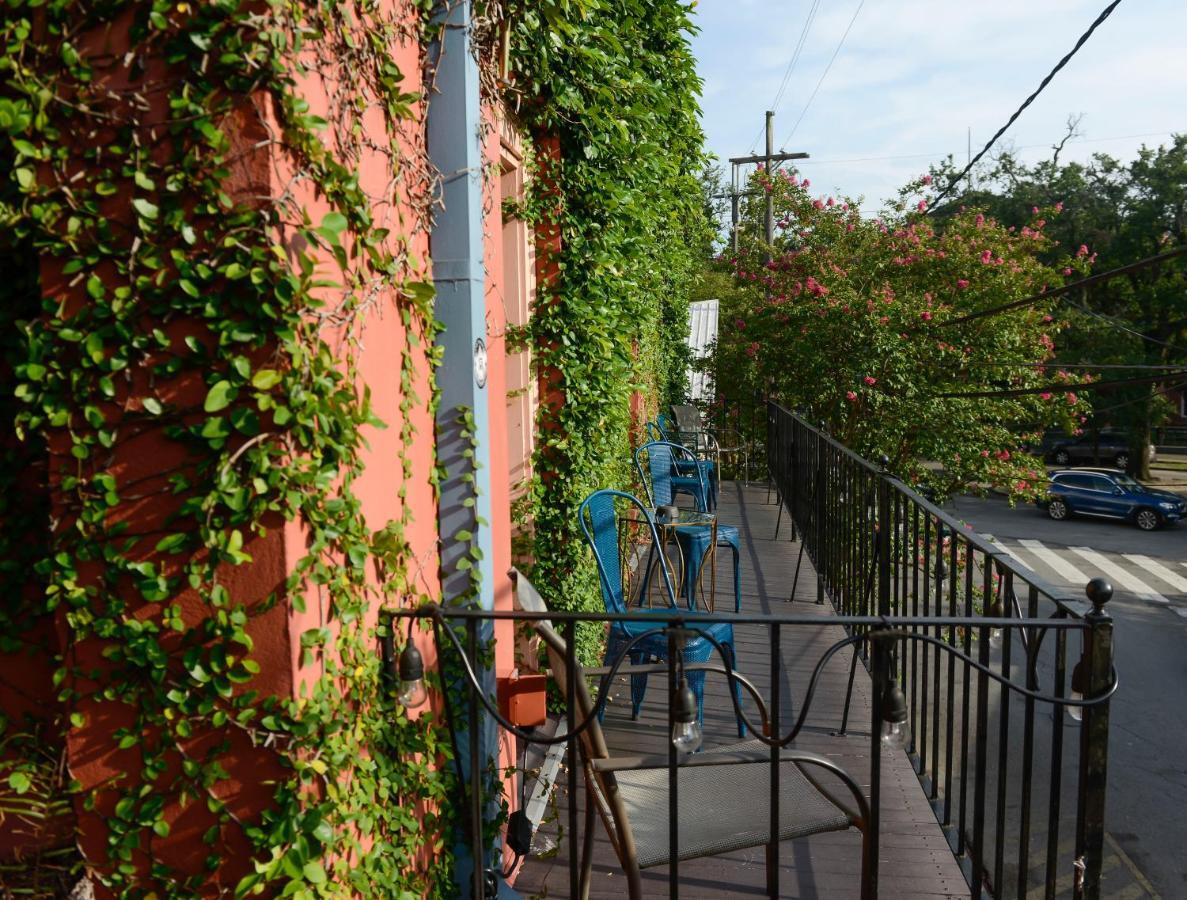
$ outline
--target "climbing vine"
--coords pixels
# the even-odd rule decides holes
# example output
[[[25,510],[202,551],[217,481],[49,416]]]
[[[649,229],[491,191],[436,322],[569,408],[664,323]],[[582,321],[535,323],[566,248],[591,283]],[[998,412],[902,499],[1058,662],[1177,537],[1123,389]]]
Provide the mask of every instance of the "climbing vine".
[[[0,227],[6,259],[35,254],[40,272],[0,282],[0,355],[15,390],[3,402],[19,440],[0,446],[6,500],[11,482],[34,481],[53,494],[54,508],[0,506],[0,573],[36,571],[37,590],[4,599],[5,654],[55,654],[63,740],[105,731],[100,764],[71,774],[78,815],[103,819],[80,843],[95,876],[120,896],[190,896],[200,891],[294,895],[441,896],[450,892],[448,741],[431,713],[413,720],[390,699],[375,650],[376,594],[402,604],[426,598],[425,559],[413,552],[408,485],[416,478],[414,409],[428,404],[434,325],[423,250],[433,185],[423,146],[423,102],[396,60],[420,60],[422,3],[67,0],[9,0],[0,30]],[[400,514],[375,530],[356,491],[369,433],[381,426],[357,365],[369,324],[392,315],[403,338],[397,355]],[[258,653],[270,634],[302,627],[295,686],[262,679]],[[264,587],[238,574],[253,560],[296,548],[298,556]],[[28,777],[9,777],[0,791],[27,792]],[[264,785],[263,803],[231,785]]]
[[[698,121],[700,84],[688,40],[692,27],[688,6],[674,1],[591,0],[561,16],[551,4],[516,3],[509,37],[510,94],[532,132],[556,139],[555,152],[543,152],[523,213],[538,226],[544,267],[553,277],[542,282],[530,329],[537,366],[555,394],[542,397],[532,503],[535,523],[532,553],[540,573],[536,580],[547,601],[559,608],[600,608],[596,572],[577,525],[577,509],[584,496],[600,488],[630,485],[630,451],[640,422],[632,421],[631,395],[641,391],[647,415],[674,399],[684,376],[680,349],[687,333],[687,299],[704,222],[696,177],[702,165],[702,134]],[[596,653],[596,634],[581,638],[586,657]]]

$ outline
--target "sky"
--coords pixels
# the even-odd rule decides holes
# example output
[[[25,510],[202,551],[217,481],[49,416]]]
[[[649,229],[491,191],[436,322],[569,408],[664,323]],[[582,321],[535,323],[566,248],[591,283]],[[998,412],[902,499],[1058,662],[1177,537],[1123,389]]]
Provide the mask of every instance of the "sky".
[[[874,211],[901,186],[950,153],[964,166],[970,128],[974,156],[1107,6],[1106,0],[821,0],[778,105],[772,107],[813,5],[813,0],[699,0],[693,14],[701,31],[691,39],[704,85],[702,103],[708,149],[722,160],[763,149],[764,110],[775,109],[775,150],[810,152],[811,158],[797,164],[816,192],[864,198],[863,210]],[[994,147],[1015,149],[1027,163],[1050,157],[1052,145],[1064,135],[1069,115],[1080,115],[1080,137],[1066,146],[1061,160],[1085,160],[1098,151],[1129,161],[1141,146],[1167,142],[1171,132],[1187,132],[1187,0],[1124,0]]]

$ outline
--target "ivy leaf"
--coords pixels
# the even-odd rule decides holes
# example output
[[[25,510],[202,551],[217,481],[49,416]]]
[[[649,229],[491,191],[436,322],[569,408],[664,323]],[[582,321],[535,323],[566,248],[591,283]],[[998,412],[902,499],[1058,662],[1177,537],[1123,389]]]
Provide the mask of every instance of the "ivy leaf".
[[[142,218],[154,220],[158,217],[159,213],[158,207],[147,200],[142,198],[137,198],[132,201],[132,205],[136,211]]]
[[[260,390],[268,390],[280,382],[283,377],[279,371],[272,369],[261,369],[254,374],[251,380],[252,386]]]
[[[237,389],[232,386],[229,381],[220,380],[211,387],[204,402],[204,410],[209,413],[219,411],[226,408],[237,396]]]
[[[154,415],[160,415],[163,409],[162,404],[156,398],[150,397],[143,398],[142,404],[145,410]]]
[[[26,793],[31,788],[31,780],[27,774],[23,772],[17,771],[9,775],[8,784],[18,795]]]
[[[309,883],[317,885],[324,884],[328,878],[320,862],[312,861],[305,864],[302,871],[305,878]]]
[[[186,545],[187,535],[180,533],[166,536],[159,541],[155,547],[155,552],[164,552],[173,553],[178,552]]]
[[[331,212],[324,217],[320,226],[316,229],[317,233],[326,238],[331,244],[336,245],[339,243],[339,235],[347,228],[349,223],[345,216],[340,213],[335,212]]]

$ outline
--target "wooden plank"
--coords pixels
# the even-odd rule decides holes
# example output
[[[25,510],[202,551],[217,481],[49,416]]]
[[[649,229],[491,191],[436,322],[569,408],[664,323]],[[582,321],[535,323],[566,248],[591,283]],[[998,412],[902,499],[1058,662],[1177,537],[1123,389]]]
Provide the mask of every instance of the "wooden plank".
[[[766,504],[766,488],[724,483],[718,512],[720,521],[738,525],[741,539],[742,611],[820,616],[820,626],[783,629],[783,728],[797,715],[812,672],[823,652],[845,634],[832,620],[832,607],[816,605],[816,576],[807,557],[803,558],[794,602],[787,597],[795,572],[800,545],[789,541],[785,514],[780,539],[774,540],[777,506]],[[968,896],[968,887],[905,754],[887,752],[883,754],[879,892],[883,900]],[[838,735],[850,657],[844,650],[828,664],[815,695],[807,724],[794,746],[833,758],[869,791],[870,679],[858,665],[847,735]],[[861,841],[857,831],[827,833],[784,843],[780,847],[781,897],[858,897]],[[603,727],[611,754],[667,753],[667,711],[662,676],[652,676],[638,721],[631,721],[629,685],[624,677],[613,687]],[[765,848],[758,847],[680,863],[681,897],[765,897]],[[566,834],[553,860],[528,859],[514,885],[524,896],[568,897],[568,842]],[[770,694],[767,635],[759,626],[741,625],[734,628],[739,667],[767,698]],[[708,677],[705,692],[705,747],[737,742],[734,717],[723,678]],[[595,834],[592,897],[625,897],[626,879],[600,821]],[[732,554],[726,552],[718,557],[718,609],[732,608]],[[667,866],[644,871],[644,896],[668,896]],[[568,821],[562,780],[555,819],[543,827],[556,836],[556,823]]]

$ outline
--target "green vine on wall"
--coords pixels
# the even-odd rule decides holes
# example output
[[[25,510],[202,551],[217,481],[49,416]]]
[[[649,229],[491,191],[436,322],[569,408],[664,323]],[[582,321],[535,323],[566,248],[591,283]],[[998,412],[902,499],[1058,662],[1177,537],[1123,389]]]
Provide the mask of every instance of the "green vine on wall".
[[[563,392],[563,403],[541,402],[533,493],[535,581],[555,608],[601,608],[596,573],[577,524],[576,511],[583,498],[598,488],[629,486],[632,439],[631,392],[642,391],[649,414],[675,400],[684,376],[682,347],[687,337],[687,303],[705,227],[698,184],[703,159],[697,100],[701,89],[688,39],[693,28],[688,7],[674,0],[590,0],[579,4],[511,3],[510,94],[530,131],[559,139],[559,159],[543,153],[521,214],[534,224],[559,227],[561,248],[543,260],[559,269],[553,284],[543,283],[529,326],[537,368]],[[598,636],[587,633],[579,638],[586,658],[597,654]]]
[[[408,536],[412,509],[372,533],[355,492],[367,430],[380,426],[354,364],[366,321],[389,307],[408,336],[399,353],[402,502],[414,473],[412,410],[433,399],[416,396],[433,356],[432,289],[423,280],[412,240],[427,224],[431,179],[419,140],[421,97],[404,89],[396,50],[422,41],[415,7],[371,2],[9,1],[2,25],[0,219],[14,246],[41,255],[42,286],[6,280],[0,307],[28,309],[30,289],[42,293],[29,317],[0,319],[16,385],[23,448],[48,447],[55,513],[38,566],[45,589],[37,605],[4,609],[10,619],[55,615],[65,637],[57,681],[67,733],[110,722],[121,772],[100,784],[74,784],[84,806],[105,820],[106,857],[87,859],[107,888],[122,896],[185,896],[215,890],[293,895],[440,896],[450,891],[448,741],[431,714],[411,722],[386,694],[375,649],[373,562],[384,571],[379,590],[410,603],[425,599]],[[322,625],[301,635],[304,684],[295,700],[256,687],[260,666],[253,654],[265,618],[284,597],[302,612],[306,598],[319,604]],[[306,551],[275,592],[246,597],[233,573],[286,523],[301,527]],[[247,767],[272,785],[270,803],[244,812],[224,790]],[[205,846],[196,865],[167,842],[178,820],[192,830],[194,807],[203,826],[185,838]],[[377,196],[359,181],[360,159],[379,154],[392,177]],[[0,550],[12,547],[24,520],[5,514]],[[310,83],[325,89],[329,115],[313,110],[305,98]],[[247,872],[223,861],[245,845],[256,862]],[[399,204],[418,211],[414,222],[397,218]],[[137,466],[138,451],[160,457]]]

